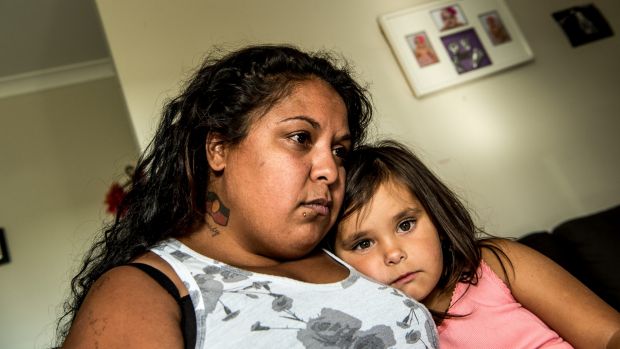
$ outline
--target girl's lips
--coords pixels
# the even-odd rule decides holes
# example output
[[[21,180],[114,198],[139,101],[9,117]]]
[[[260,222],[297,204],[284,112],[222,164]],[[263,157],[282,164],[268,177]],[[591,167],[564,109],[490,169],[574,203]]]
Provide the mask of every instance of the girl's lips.
[[[408,283],[412,281],[416,278],[417,274],[416,272],[410,272],[402,275],[397,278],[396,280],[392,281],[390,285],[394,286],[407,284]]]

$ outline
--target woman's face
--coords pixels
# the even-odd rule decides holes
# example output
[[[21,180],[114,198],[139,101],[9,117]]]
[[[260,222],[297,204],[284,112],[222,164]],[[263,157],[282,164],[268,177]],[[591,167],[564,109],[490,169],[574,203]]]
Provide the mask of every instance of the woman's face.
[[[216,180],[216,192],[223,204],[230,209],[228,224],[222,229],[222,234],[231,234],[235,245],[254,255],[283,260],[298,258],[307,254],[315,247],[335,221],[343,199],[345,171],[343,161],[351,145],[345,104],[340,96],[330,85],[318,78],[298,83],[290,95],[277,102],[264,116],[258,116],[251,126],[247,136],[241,143],[226,148],[222,174]]]

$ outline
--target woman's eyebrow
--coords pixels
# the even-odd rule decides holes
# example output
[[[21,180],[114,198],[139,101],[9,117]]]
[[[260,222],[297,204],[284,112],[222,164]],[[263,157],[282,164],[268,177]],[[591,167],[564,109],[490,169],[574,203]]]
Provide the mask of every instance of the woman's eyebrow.
[[[347,134],[343,134],[343,135],[336,138],[337,142],[350,142],[352,138],[351,137],[350,133],[345,133]]]
[[[296,115],[298,116],[294,116],[286,118],[280,121],[280,123],[288,122],[292,121],[296,121],[301,120],[299,121],[304,121],[310,124],[312,128],[316,129],[320,129],[322,127],[321,126],[317,121],[310,117],[305,115]]]
[[[279,123],[289,122],[294,121],[304,121],[308,123],[314,129],[320,130],[322,128],[321,127],[320,123],[313,119],[312,117],[304,115],[298,115],[296,116],[288,117],[284,119],[279,121]],[[349,141],[351,140],[351,136],[349,132],[347,132],[342,135],[336,137],[337,142],[342,142]]]

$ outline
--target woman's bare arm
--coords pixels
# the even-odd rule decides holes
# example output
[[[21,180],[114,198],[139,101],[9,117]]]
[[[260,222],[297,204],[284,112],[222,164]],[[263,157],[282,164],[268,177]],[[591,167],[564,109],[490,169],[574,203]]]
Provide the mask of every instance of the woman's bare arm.
[[[62,348],[183,348],[183,340],[180,325],[180,309],[174,298],[155,281],[143,272],[133,267],[121,266],[106,272],[91,288],[73,323],[69,333]]]

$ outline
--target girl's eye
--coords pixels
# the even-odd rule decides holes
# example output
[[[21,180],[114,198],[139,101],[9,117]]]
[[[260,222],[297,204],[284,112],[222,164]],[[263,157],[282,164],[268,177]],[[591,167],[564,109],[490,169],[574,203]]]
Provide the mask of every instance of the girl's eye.
[[[372,246],[372,242],[369,240],[363,240],[358,242],[353,246],[353,250],[362,250],[370,248]]]
[[[341,159],[346,159],[346,158],[348,154],[348,150],[344,147],[338,147],[333,149],[333,154],[337,157]]]
[[[408,219],[399,223],[398,226],[398,231],[401,232],[408,232],[414,228],[415,226],[416,220],[412,218],[411,218],[409,219]]]

